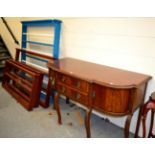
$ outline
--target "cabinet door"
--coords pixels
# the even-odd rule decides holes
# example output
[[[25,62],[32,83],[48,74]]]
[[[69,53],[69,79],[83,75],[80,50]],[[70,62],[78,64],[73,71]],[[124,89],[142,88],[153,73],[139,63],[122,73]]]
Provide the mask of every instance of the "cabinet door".
[[[130,105],[131,91],[130,89],[120,89],[110,88],[108,87],[95,84],[93,86],[93,91],[95,95],[94,96],[92,104],[93,104],[93,108],[99,111],[107,113],[114,115],[123,115],[129,112]]]

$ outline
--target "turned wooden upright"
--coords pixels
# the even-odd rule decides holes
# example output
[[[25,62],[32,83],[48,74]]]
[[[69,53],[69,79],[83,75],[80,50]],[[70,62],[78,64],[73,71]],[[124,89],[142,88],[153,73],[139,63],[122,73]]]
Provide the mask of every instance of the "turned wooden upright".
[[[146,104],[144,104],[142,111],[141,120],[142,118],[143,130],[143,138],[147,137],[146,136],[146,120],[148,112],[151,110],[151,116],[150,127],[148,135],[148,138],[153,137],[155,138],[155,135],[153,135],[153,128],[154,120],[155,106],[155,92],[153,92],[150,97],[148,101],[147,100]]]

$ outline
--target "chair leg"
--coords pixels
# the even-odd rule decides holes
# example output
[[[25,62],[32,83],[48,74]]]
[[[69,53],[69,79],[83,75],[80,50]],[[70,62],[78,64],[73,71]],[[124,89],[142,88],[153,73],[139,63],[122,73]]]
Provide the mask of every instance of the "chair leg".
[[[147,102],[147,103],[143,105],[142,119],[142,123],[143,133],[143,138],[147,137],[146,136],[146,119],[148,111],[150,110],[149,105],[150,102]]]
[[[154,99],[153,101],[150,97],[150,99],[145,105],[144,103],[142,117],[143,121],[142,119],[143,127],[143,138],[146,137],[146,119],[148,111],[152,110],[151,111],[151,119],[149,132],[148,137],[154,137],[152,130],[153,130],[154,116],[155,104]]]
[[[143,133],[143,138],[147,137],[146,136],[146,116],[141,116],[143,117],[142,120]]]
[[[153,137],[154,137],[153,133],[153,129],[154,119],[154,112],[155,111],[151,110],[151,118],[150,127],[149,131],[148,138]]]
[[[143,107],[142,105],[139,110],[138,118],[136,127],[135,136],[133,137],[137,138],[138,136],[140,126],[142,113]]]

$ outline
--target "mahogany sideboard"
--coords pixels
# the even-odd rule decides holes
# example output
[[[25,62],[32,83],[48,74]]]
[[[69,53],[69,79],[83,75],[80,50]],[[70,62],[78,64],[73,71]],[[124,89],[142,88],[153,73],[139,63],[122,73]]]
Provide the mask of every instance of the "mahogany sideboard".
[[[97,64],[75,59],[71,58],[65,58],[54,61],[56,62],[48,63],[49,71],[49,76],[50,78],[48,86],[49,86],[48,91],[55,89],[54,106],[57,111],[59,124],[63,123],[61,119],[61,114],[58,101],[59,101],[59,96],[63,95],[73,100],[78,102],[86,107],[85,124],[87,137],[91,137],[90,124],[90,119],[92,111],[93,110],[107,114],[113,116],[127,116],[125,124],[124,132],[124,136],[127,137],[129,136],[129,131],[131,119],[133,114],[135,110],[143,104],[146,89],[148,81],[151,79],[151,76],[133,72],[119,69]]]

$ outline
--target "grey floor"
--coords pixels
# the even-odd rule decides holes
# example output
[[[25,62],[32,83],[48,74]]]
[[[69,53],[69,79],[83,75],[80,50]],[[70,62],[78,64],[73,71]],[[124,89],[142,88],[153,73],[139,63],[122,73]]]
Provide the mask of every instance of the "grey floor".
[[[62,125],[58,125],[56,112],[52,109],[52,105],[48,108],[47,109],[43,109],[42,107],[37,108],[30,112],[26,111],[23,107],[2,88],[0,82],[0,137],[3,138],[7,137],[12,138],[85,138],[86,136],[84,124],[83,120],[84,116],[84,110],[76,106],[73,106],[73,104],[65,104],[63,100],[61,98],[60,102],[62,117],[63,124]],[[95,138],[119,138],[123,137],[123,130],[120,128],[108,122],[107,122],[99,117],[94,115],[92,115],[91,120],[91,127],[92,137]]]

